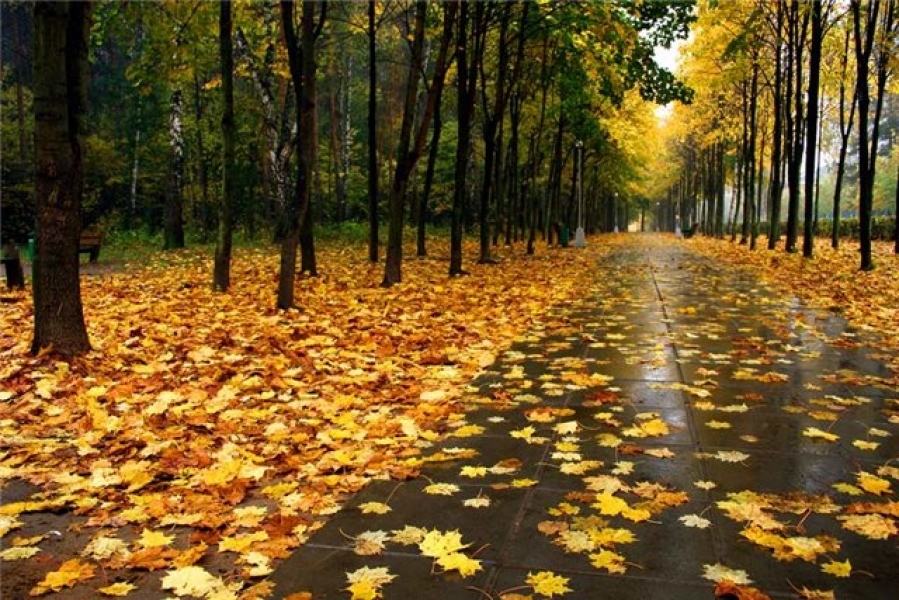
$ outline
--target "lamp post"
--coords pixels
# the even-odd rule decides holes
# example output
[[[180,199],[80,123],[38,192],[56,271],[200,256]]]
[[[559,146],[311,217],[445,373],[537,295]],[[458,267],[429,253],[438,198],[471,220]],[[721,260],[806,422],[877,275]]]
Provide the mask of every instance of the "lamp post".
[[[618,192],[614,192],[614,203],[613,207],[614,207],[613,213],[614,219],[614,233],[619,233],[618,220],[618,196],[619,196]]]
[[[576,231],[575,240],[574,244],[576,248],[582,248],[586,246],[584,224],[583,168],[584,150],[584,145],[582,141],[578,140],[575,146],[576,153],[575,157],[576,179],[576,188],[578,207],[578,225]]]

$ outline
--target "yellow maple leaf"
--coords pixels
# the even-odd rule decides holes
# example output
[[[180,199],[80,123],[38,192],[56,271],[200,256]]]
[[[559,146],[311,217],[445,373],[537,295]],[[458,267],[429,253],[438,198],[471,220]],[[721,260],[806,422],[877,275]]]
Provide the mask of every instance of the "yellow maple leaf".
[[[862,450],[876,450],[880,444],[876,442],[867,441],[863,440],[853,440],[852,445]]]
[[[537,573],[528,572],[526,583],[533,587],[535,593],[551,598],[556,595],[563,595],[573,590],[567,586],[571,578],[561,576],[549,571],[542,571]]]
[[[852,496],[856,496],[864,494],[863,490],[858,487],[848,483],[835,483],[832,487],[838,491],[845,494]]]
[[[30,558],[40,552],[40,548],[32,546],[21,546],[8,548],[0,551],[0,559],[7,561],[11,561],[22,560]]]
[[[229,551],[242,553],[249,549],[252,545],[258,542],[264,541],[269,539],[269,534],[265,531],[259,531],[251,533],[222,538],[219,544],[219,552]]]
[[[193,596],[203,598],[215,597],[219,598],[235,598],[234,588],[241,586],[239,582],[235,585],[229,586],[221,579],[214,576],[203,568],[198,566],[189,566],[170,570],[161,582],[162,589],[169,589],[179,596]]]
[[[675,457],[675,453],[666,447],[660,448],[647,448],[644,452],[645,454],[653,457],[666,459]]]
[[[382,597],[381,588],[392,581],[396,576],[390,573],[387,567],[370,568],[368,567],[361,567],[355,571],[347,573],[347,577],[348,587],[344,589],[350,592],[353,600],[375,600]]]
[[[379,502],[367,502],[359,505],[358,508],[363,514],[385,514],[391,511],[392,509],[389,505]]]
[[[634,533],[627,529],[605,527],[601,529],[593,529],[588,531],[591,540],[597,544],[603,546],[614,546],[620,544],[634,543],[637,539]]]
[[[470,424],[460,427],[451,433],[451,436],[460,438],[471,437],[479,435],[483,433],[485,429],[483,426]]]
[[[405,545],[417,545],[424,539],[428,532],[423,528],[407,525],[401,530],[395,530],[392,532],[391,541]]]
[[[382,597],[381,590],[370,581],[364,580],[352,583],[345,588],[343,588],[351,594],[351,600],[375,600]]]
[[[537,485],[538,481],[532,479],[526,478],[524,479],[516,479],[511,482],[512,488],[524,488],[531,487]]]
[[[105,596],[122,597],[128,596],[132,591],[136,589],[136,586],[127,582],[119,582],[96,590]]]
[[[597,436],[597,440],[600,446],[605,447],[616,447],[620,446],[624,442],[621,438],[613,434],[609,433],[604,433]]]
[[[885,480],[867,472],[860,472],[857,478],[857,482],[859,487],[868,492],[879,496],[885,493],[889,493],[891,485],[889,481]]]
[[[527,426],[523,428],[518,430],[514,430],[509,433],[512,438],[523,439],[527,440],[531,438],[535,435],[536,431],[535,426]]]
[[[359,555],[376,555],[382,553],[386,543],[390,538],[390,534],[380,529],[375,531],[366,531],[358,534],[354,540],[354,545],[353,552]]]
[[[457,530],[444,533],[437,530],[432,530],[427,532],[424,538],[418,545],[423,555],[434,558],[449,554],[456,553],[470,545],[462,543],[461,533]]]
[[[592,505],[592,507],[600,511],[600,514],[611,516],[617,515],[630,508],[624,500],[609,493],[602,493],[596,497],[595,501]]]
[[[478,496],[480,497],[466,499],[463,503],[464,506],[472,508],[485,508],[490,506],[491,502],[490,498],[485,496]]]
[[[166,536],[163,532],[144,529],[142,532],[141,537],[137,540],[137,544],[143,548],[164,547],[170,545],[174,540],[174,536]]]
[[[838,562],[833,560],[821,566],[822,572],[831,574],[837,577],[850,577],[852,569],[848,558],[845,562]]]
[[[43,580],[30,590],[29,595],[34,596],[42,595],[53,591],[57,592],[67,587],[72,587],[79,583],[93,578],[95,574],[94,566],[77,558],[73,558],[63,563],[58,570],[48,573]]]
[[[846,515],[836,517],[842,522],[844,528],[859,534],[870,539],[887,539],[892,536],[899,534],[899,529],[892,518],[878,514],[862,514],[858,515]]]
[[[623,556],[610,550],[602,549],[597,553],[593,553],[589,555],[592,566],[598,569],[605,568],[609,574],[622,574],[626,572],[625,561]]]
[[[803,431],[803,435],[815,439],[821,439],[830,442],[834,442],[839,440],[839,436],[822,430],[818,428],[812,427],[808,427]]]
[[[460,471],[460,475],[472,478],[483,477],[487,475],[488,471],[487,467],[483,466],[465,465]]]
[[[569,421],[556,424],[554,427],[555,432],[561,435],[568,435],[573,434],[577,432],[579,428],[579,423],[576,421]]]
[[[460,491],[459,485],[445,483],[432,483],[424,488],[423,491],[428,494],[435,495],[443,495],[450,496]]]
[[[479,560],[471,558],[460,552],[454,552],[436,557],[434,562],[446,571],[458,571],[463,577],[467,577],[481,570],[482,566]]]

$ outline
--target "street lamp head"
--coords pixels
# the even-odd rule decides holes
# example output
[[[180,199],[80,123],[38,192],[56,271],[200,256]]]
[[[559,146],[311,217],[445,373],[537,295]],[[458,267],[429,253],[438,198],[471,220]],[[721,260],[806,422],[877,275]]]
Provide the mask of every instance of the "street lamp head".
[[[584,144],[582,140],[577,140],[576,145],[577,148],[583,148]]]

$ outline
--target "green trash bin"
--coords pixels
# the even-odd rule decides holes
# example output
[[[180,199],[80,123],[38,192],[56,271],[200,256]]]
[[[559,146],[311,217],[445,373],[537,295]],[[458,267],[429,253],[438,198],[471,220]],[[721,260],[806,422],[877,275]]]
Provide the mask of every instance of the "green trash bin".
[[[562,225],[560,232],[560,245],[563,247],[568,247],[570,238],[570,231],[568,225]]]
[[[36,248],[35,247],[35,241],[34,237],[29,237],[27,244],[27,256],[30,263],[34,262]]]

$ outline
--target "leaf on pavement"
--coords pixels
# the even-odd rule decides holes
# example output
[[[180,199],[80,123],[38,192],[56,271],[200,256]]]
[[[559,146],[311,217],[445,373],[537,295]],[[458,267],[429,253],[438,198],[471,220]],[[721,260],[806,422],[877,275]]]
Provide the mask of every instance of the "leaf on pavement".
[[[737,585],[749,585],[753,582],[745,571],[737,569],[733,569],[719,563],[712,565],[703,565],[703,578],[714,582],[729,581]]]
[[[573,590],[567,586],[571,578],[561,576],[549,571],[542,571],[537,573],[533,573],[529,572],[526,579],[526,583],[532,587],[535,593],[551,598],[556,595],[563,595]]]
[[[851,576],[852,568],[848,558],[845,562],[840,562],[832,560],[822,565],[821,568],[822,572],[830,574],[842,578]]]
[[[73,558],[63,563],[58,570],[48,573],[43,580],[36,585],[28,594],[32,596],[38,596],[46,594],[52,591],[57,592],[67,587],[72,587],[81,582],[87,581],[95,576],[95,570],[94,566],[78,558]]]
[[[694,528],[705,529],[711,525],[711,521],[695,514],[690,514],[679,517],[679,519],[685,526]]]
[[[348,585],[345,589],[350,592],[353,600],[375,600],[382,597],[382,592],[381,588],[395,579],[396,575],[390,573],[387,567],[382,567],[372,568],[368,567],[362,567],[354,571],[346,573]]]

